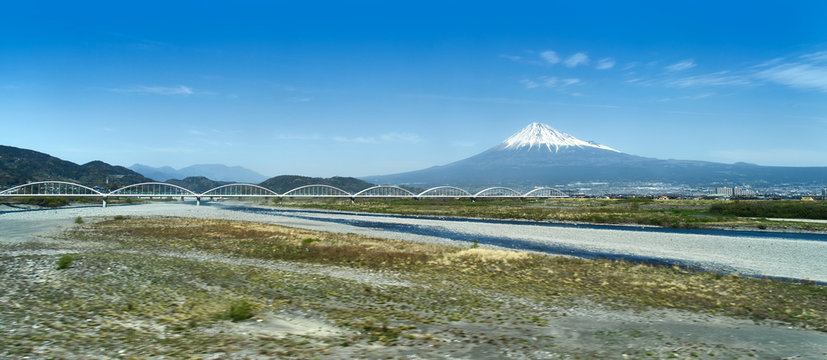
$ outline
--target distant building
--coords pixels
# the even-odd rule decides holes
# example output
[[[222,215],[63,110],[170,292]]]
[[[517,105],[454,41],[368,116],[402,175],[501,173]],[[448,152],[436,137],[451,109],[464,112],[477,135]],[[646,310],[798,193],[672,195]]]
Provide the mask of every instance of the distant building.
[[[719,187],[715,189],[714,194],[727,196],[731,197],[746,196],[754,196],[758,194],[750,189],[746,189],[738,187]]]
[[[827,187],[826,187],[822,189],[822,198],[823,200],[827,200]]]

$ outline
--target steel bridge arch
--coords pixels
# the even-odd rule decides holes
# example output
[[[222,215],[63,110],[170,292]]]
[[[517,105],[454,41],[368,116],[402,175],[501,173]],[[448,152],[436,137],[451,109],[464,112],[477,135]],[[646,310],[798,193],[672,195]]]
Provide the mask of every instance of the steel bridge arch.
[[[547,187],[539,187],[530,191],[523,195],[523,197],[533,197],[556,198],[560,198],[569,197],[563,191],[553,188]],[[537,195],[546,192],[551,195]]]
[[[352,197],[353,195],[339,188],[333,186],[321,184],[311,184],[298,187],[290,190],[281,195],[281,197]],[[299,193],[303,190],[312,189],[325,189],[333,193],[340,193],[338,194],[303,194]]]
[[[397,191],[402,193],[401,197],[416,197],[417,195],[406,189],[402,188],[398,186],[390,185],[377,185],[362,190],[352,195],[355,197],[400,197],[400,195],[364,195],[367,193],[376,190],[384,189],[392,191]]]
[[[490,187],[477,192],[473,197],[523,197],[523,194],[513,189],[506,187]],[[496,192],[500,191],[510,194],[508,195],[497,195],[491,194]],[[488,195],[485,194],[487,191]]]
[[[221,194],[217,193],[211,194],[212,193],[225,188],[236,187],[246,187],[251,188],[262,191],[276,197],[281,196],[275,192],[270,189],[257,185],[245,183],[233,183],[219,186],[208,190],[200,194],[201,197],[220,196],[233,196],[237,197],[242,196],[260,196],[260,194]]]
[[[131,196],[135,197],[142,196],[152,196],[156,197],[171,196],[193,196],[198,197],[199,195],[192,191],[183,187],[176,185],[167,183],[159,182],[147,182],[129,185],[128,185],[112,191],[104,195],[108,197],[110,196],[114,197],[121,196]],[[131,188],[135,188],[150,185],[166,186],[174,188],[180,190],[184,192],[184,194],[167,194],[151,193],[129,194],[122,194],[123,191]]]
[[[416,196],[418,197],[473,197],[473,195],[467,191],[463,189],[457,187],[451,186],[437,186],[426,190]],[[427,193],[435,193],[442,190],[447,190],[448,192],[452,191],[459,192],[459,195],[455,194],[451,195],[430,195]]]
[[[0,195],[11,195],[18,190],[23,189],[28,186],[31,186],[47,184],[58,184],[71,186],[81,188],[92,192],[92,194],[21,194],[24,195],[40,196],[57,195],[65,195],[88,196],[105,196],[105,194],[98,191],[90,187],[83,185],[75,183],[63,181],[37,181],[15,186],[0,192]],[[22,195],[20,194],[13,194],[16,195]]]

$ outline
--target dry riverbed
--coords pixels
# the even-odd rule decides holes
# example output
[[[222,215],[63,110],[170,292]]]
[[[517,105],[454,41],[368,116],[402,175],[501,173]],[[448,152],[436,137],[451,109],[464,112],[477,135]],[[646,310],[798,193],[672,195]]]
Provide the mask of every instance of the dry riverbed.
[[[159,216],[136,216],[132,206],[102,217],[82,217],[77,225],[74,220],[81,211],[56,211],[48,228],[25,222],[46,215],[0,216],[0,356],[11,358],[141,358],[145,357],[260,358],[671,358],[822,358],[827,356],[827,289],[817,285],[720,275],[618,262],[580,260],[501,250],[452,246],[446,243],[408,242],[242,221]],[[75,257],[65,269],[57,269],[56,261],[66,253]]]

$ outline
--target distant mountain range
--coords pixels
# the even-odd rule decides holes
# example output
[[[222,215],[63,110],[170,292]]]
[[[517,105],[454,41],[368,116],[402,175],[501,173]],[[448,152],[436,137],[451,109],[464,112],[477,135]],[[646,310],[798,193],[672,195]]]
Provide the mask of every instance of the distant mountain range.
[[[183,168],[177,170],[169,166],[159,167],[158,168],[140,164],[134,164],[128,168],[147,177],[162,181],[166,181],[172,179],[184,179],[188,177],[205,177],[217,181],[248,183],[257,184],[267,179],[267,177],[252,170],[239,166],[228,166],[220,164],[204,164],[194,165]]]
[[[100,161],[94,161],[81,165],[32,150],[0,145],[0,186],[6,187],[23,184],[28,182],[48,180],[58,180],[74,182],[89,186],[95,186],[112,189],[135,183],[152,181],[153,180],[122,166],[113,166]]]
[[[701,161],[681,160],[663,160],[626,154],[607,146],[582,140],[552,128],[546,124],[532,123],[494,147],[474,156],[448,164],[415,171],[389,175],[362,177],[371,183],[406,185],[425,187],[444,185],[452,185],[475,190],[490,186],[509,186],[521,191],[536,186],[550,186],[580,182],[606,182],[614,184],[642,182],[709,186],[715,184],[766,186],[776,184],[792,184],[824,186],[827,182],[827,167],[791,167],[761,166],[743,163],[727,164]]]

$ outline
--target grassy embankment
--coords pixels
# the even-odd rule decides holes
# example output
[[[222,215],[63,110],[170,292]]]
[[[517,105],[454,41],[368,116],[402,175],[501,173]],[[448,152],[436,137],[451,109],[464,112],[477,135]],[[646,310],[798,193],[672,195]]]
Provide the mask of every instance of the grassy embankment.
[[[408,215],[423,215],[512,219],[521,219],[537,221],[558,221],[609,224],[631,224],[650,225],[675,228],[743,228],[789,230],[827,231],[827,224],[786,221],[771,221],[764,218],[818,219],[827,220],[827,201],[796,201],[752,200],[734,201],[712,200],[660,200],[634,198],[630,199],[516,199],[512,200],[484,199],[473,202],[467,199],[400,199],[396,200],[374,199],[357,199],[355,203],[339,200],[317,200],[313,201],[277,200],[274,204],[286,206]]]
[[[128,357],[132,355],[185,357],[226,352],[254,355],[296,357],[348,354],[357,357],[368,356],[378,345],[434,350],[433,346],[489,346],[495,351],[510,348],[525,351],[563,346],[552,337],[541,335],[548,323],[572,306],[585,303],[616,309],[675,309],[759,320],[768,319],[827,332],[827,288],[817,285],[712,274],[621,262],[560,258],[506,251],[442,246],[320,232],[254,223],[173,218],[121,218],[81,225],[62,241],[92,244],[89,250],[79,250],[62,271],[55,268],[56,255],[9,258],[0,262],[0,282],[6,303],[0,317],[11,331],[2,331],[0,337],[7,355],[44,352],[61,357],[61,352]],[[660,344],[621,349],[634,357],[688,356],[692,350],[749,357],[751,353],[702,344],[678,349],[656,334],[649,334]],[[340,330],[324,337],[287,335],[264,331],[251,324],[273,324],[273,316],[315,320]],[[628,334],[606,340],[604,331],[585,335],[576,342],[595,345],[581,353],[582,357],[598,356],[619,343],[638,341],[642,330],[631,329]],[[23,269],[39,269],[40,279],[19,280]],[[266,262],[255,266],[238,262],[240,258]],[[301,271],[284,271],[279,266],[295,267]],[[161,254],[184,254],[177,257],[157,256]],[[389,283],[374,283],[379,279],[391,279]],[[291,332],[301,334],[294,324]]]

